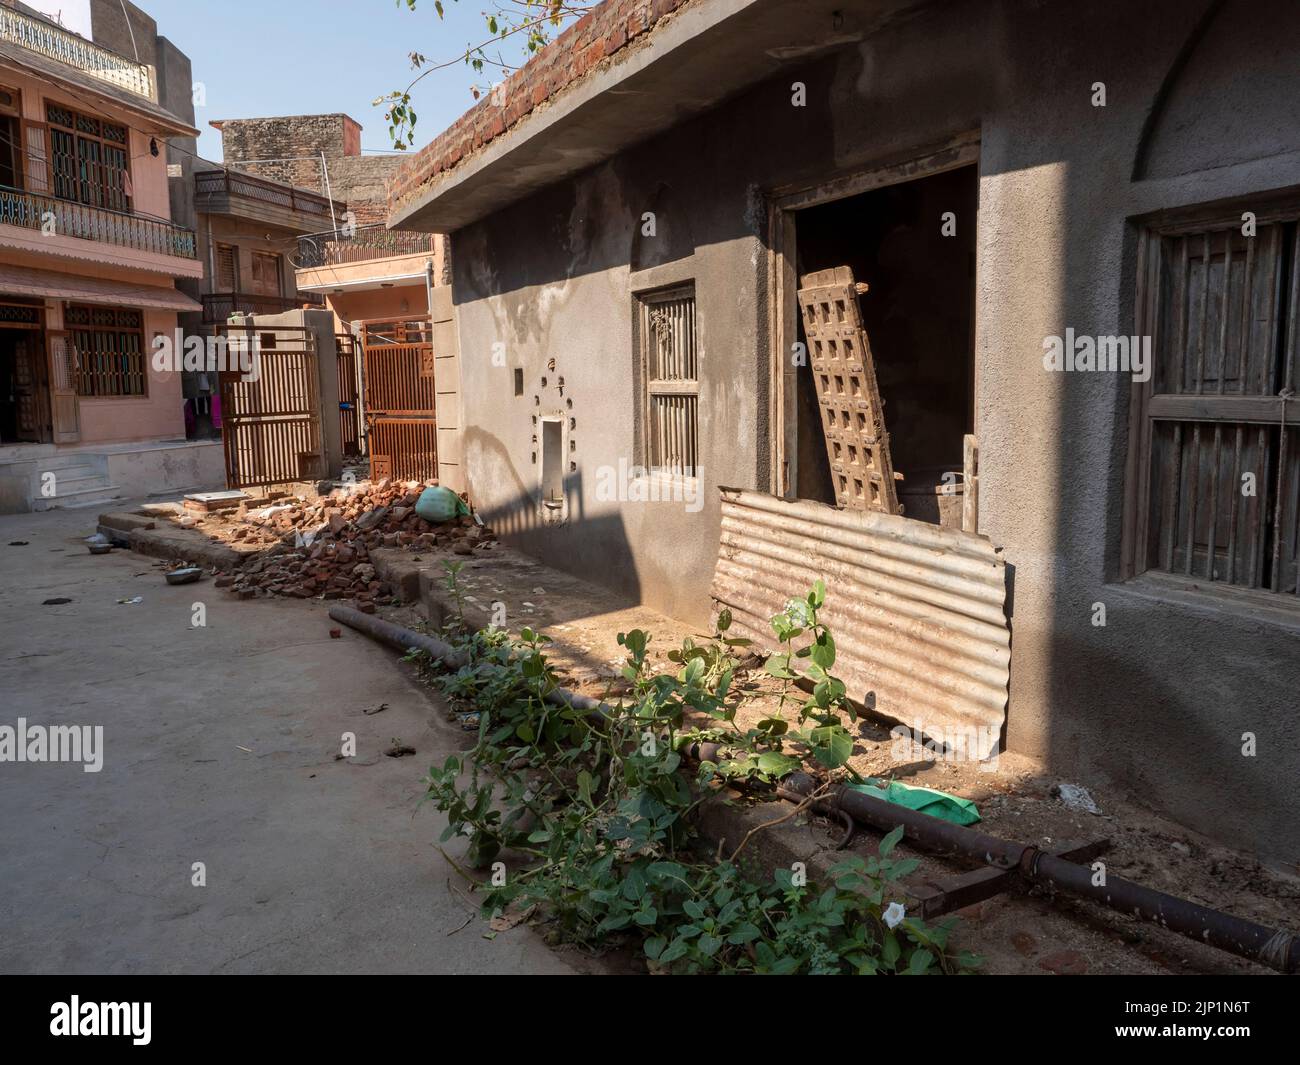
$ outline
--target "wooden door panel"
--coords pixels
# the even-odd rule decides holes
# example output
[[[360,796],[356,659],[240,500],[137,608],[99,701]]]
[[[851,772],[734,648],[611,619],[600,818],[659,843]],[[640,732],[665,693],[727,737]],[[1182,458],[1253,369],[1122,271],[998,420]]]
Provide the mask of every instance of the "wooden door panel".
[[[79,403],[76,387],[76,351],[69,335],[63,330],[46,330],[48,377],[54,443],[72,443],[80,440]]]

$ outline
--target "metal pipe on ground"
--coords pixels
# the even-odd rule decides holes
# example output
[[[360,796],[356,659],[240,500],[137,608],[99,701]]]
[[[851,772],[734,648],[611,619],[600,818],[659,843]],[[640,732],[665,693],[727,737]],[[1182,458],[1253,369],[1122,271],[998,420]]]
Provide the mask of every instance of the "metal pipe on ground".
[[[1093,869],[1044,851],[1034,845],[1002,839],[836,785],[817,801],[817,808],[846,812],[856,820],[886,832],[901,824],[907,837],[933,851],[969,858],[1015,872],[1030,883],[1048,886],[1156,924],[1187,937],[1288,974],[1300,973],[1300,938],[1107,874],[1103,885],[1094,884]],[[467,658],[443,641],[344,606],[333,606],[328,616],[397,650],[420,649],[448,668],[459,668]],[[558,688],[547,695],[546,701],[598,714],[609,713],[613,709],[591,697]],[[808,796],[820,786],[813,776],[799,771],[784,781],[792,802]],[[722,749],[715,743],[699,743],[684,752],[692,761],[717,760]]]
[[[1025,880],[1102,904],[1118,912],[1134,916],[1209,945],[1288,974],[1300,973],[1300,938],[1288,932],[1267,927],[1151,889],[1108,873],[1103,884],[1095,884],[1093,869],[1048,853],[1030,844],[1006,840],[836,785],[821,800],[830,809],[843,810],[859,821],[886,832],[902,824],[906,837],[929,849],[970,858],[1016,872]],[[807,773],[794,773],[785,781],[791,792],[805,798],[819,786],[816,780]]]
[[[458,669],[468,661],[467,656],[438,638],[412,630],[346,606],[332,606],[329,611],[330,618],[354,629],[404,654],[412,649],[423,651],[435,661],[451,669]],[[556,688],[545,696],[547,702],[589,712],[604,713],[610,710],[607,705],[591,697],[561,688]]]

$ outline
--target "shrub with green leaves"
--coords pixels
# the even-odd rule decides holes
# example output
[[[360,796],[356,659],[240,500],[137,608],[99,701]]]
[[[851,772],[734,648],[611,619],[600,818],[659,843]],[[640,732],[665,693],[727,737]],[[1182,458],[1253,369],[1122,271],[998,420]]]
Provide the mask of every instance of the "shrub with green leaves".
[[[802,763],[785,745],[796,741],[826,770],[844,767],[853,745],[840,714],[853,718],[842,684],[830,672],[835,660],[834,639],[817,617],[826,595],[820,581],[804,600],[792,600],[772,624],[786,650],[768,660],[767,671],[782,681],[782,706],[801,679],[812,691],[799,707],[797,731],[777,716],[746,730],[736,724],[735,657],[749,642],[725,636],[732,620],[725,610],[709,645],[688,642],[668,655],[677,672],[656,672],[649,661],[649,635],[638,629],[618,637],[628,656],[623,672],[630,691],[601,714],[575,708],[554,696],[559,685],[543,651],[548,638],[525,627],[516,640],[497,630],[455,635],[467,664],[436,679],[452,703],[479,713],[478,741],[469,759],[453,756],[428,772],[426,799],[448,816],[443,838],[468,837],[470,864],[483,868],[510,852],[520,867],[481,886],[485,914],[531,911],[553,939],[592,949],[637,938],[650,968],[677,973],[943,973],[970,970],[978,959],[953,956],[947,945],[950,923],[931,926],[905,915],[899,883],[917,863],[891,858],[901,827],[881,841],[878,857],[848,857],[830,871],[831,883],[816,887],[790,868],[764,876],[735,862],[707,860],[700,852],[690,819],[697,806],[727,781],[768,788]],[[688,772],[682,752],[702,739],[722,743],[725,754]],[[688,722],[701,714],[714,722],[704,728]]]

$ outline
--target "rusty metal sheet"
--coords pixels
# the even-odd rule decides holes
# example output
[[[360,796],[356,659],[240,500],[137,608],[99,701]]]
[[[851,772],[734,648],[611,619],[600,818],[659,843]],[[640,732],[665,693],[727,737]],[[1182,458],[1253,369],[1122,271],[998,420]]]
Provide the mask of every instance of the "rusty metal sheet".
[[[1009,678],[1010,634],[1005,615],[1005,563],[987,538],[879,512],[840,509],[808,501],[787,501],[762,493],[723,488],[720,549],[711,594],[716,604],[730,609],[736,634],[750,637],[762,649],[775,649],[775,638],[768,620],[792,598],[802,598],[819,577],[828,589],[822,617],[835,637],[838,655],[834,673],[845,682],[850,696],[885,716],[980,760],[995,752],[1006,709]]]
[[[842,266],[802,276],[798,296],[834,486],[840,507],[897,514],[900,510],[874,360],[857,302],[858,289],[850,267]]]

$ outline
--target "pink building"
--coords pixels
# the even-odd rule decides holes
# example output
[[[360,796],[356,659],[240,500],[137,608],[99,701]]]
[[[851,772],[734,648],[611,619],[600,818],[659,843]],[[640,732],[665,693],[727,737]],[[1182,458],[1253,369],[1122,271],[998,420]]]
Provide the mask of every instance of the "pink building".
[[[199,310],[198,302],[177,289],[177,280],[192,287],[203,275],[193,231],[172,222],[167,139],[194,137],[193,125],[159,105],[158,70],[95,44],[21,8],[0,3],[0,512],[92,503],[118,495],[141,495],[170,489],[220,485],[222,479],[219,443],[186,441],[181,374],[152,366],[153,338],[174,335],[178,313]]]

